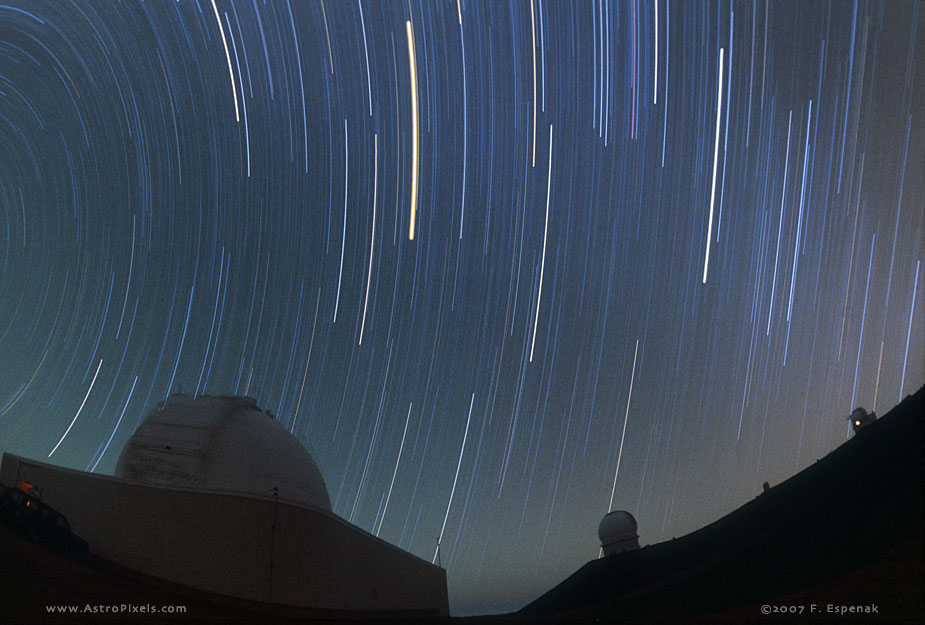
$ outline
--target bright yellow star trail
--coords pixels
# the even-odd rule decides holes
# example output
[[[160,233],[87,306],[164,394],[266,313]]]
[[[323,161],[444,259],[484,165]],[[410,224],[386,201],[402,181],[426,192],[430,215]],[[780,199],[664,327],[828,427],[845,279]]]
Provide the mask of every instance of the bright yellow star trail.
[[[418,189],[419,165],[419,109],[414,41],[412,26],[410,20],[405,22],[408,42],[409,60],[411,83],[412,111],[412,174],[409,233],[409,240],[413,240],[415,231]]]
[[[122,450],[144,419],[172,396],[248,396],[306,448],[321,475],[332,513],[376,538],[445,570],[450,615],[521,610],[599,552],[599,522],[610,509],[632,512],[641,542],[654,544],[713,522],[853,437],[849,416],[858,406],[882,416],[925,382],[925,183],[922,48],[923,0],[816,0],[805,2],[698,0],[0,0],[0,355],[0,451],[104,477],[117,469]]]

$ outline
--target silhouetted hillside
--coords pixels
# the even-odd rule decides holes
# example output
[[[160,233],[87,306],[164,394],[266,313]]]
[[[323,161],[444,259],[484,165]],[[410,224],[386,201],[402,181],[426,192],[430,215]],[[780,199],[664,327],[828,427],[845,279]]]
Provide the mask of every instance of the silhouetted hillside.
[[[65,556],[28,539],[8,526],[0,526],[0,622],[120,623],[124,622],[271,623],[356,623],[395,622],[480,624],[485,623],[623,623],[854,622],[876,620],[887,623],[923,622],[923,495],[925,446],[923,388],[824,458],[721,519],[684,537],[591,562],[516,614],[461,618],[415,618],[392,614],[309,613],[208,594],[129,571],[88,554]],[[185,605],[185,614],[49,614],[44,607],[51,604],[84,606],[105,605]],[[877,613],[839,616],[826,611],[828,606],[877,606]],[[763,616],[762,605],[803,606],[804,614]]]
[[[682,538],[587,563],[573,575],[523,609],[521,614],[564,622],[626,622],[686,619],[710,616],[705,620],[734,622],[742,620],[818,622],[838,616],[828,612],[828,605],[877,606],[877,613],[837,617],[841,622],[854,616],[891,622],[923,620],[923,413],[923,388],[824,458],[721,519]],[[762,605],[804,605],[804,614],[762,616],[760,609]]]

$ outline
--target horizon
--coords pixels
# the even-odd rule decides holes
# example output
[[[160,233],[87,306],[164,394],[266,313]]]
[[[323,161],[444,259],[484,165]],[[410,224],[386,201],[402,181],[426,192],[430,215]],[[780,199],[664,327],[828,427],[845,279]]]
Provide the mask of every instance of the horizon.
[[[917,2],[596,2],[579,6],[545,2],[313,2],[208,0],[116,5],[103,1],[12,0],[0,14],[0,194],[5,226],[0,245],[0,348],[0,450],[75,469],[111,475],[123,445],[154,406],[172,393],[250,395],[296,436],[318,462],[336,515],[446,570],[453,616],[515,611],[598,555],[597,523],[611,509],[629,510],[638,521],[640,545],[663,542],[713,522],[832,451],[849,438],[849,413],[860,405],[881,416],[925,382],[922,257],[925,253],[925,120],[916,105],[925,95],[925,13]]]

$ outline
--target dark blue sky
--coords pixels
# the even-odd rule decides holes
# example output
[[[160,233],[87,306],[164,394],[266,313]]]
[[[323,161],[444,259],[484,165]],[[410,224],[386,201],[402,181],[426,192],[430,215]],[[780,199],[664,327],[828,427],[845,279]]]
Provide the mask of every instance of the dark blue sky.
[[[858,404],[882,413],[925,381],[923,198],[925,194],[925,12],[917,2],[568,2],[174,1],[6,0],[0,17],[0,448],[97,473],[112,471],[122,445],[156,402],[173,392],[251,394],[304,442],[318,460],[338,515],[430,561],[439,541],[454,613],[517,608],[597,554],[596,523],[612,507],[634,512],[643,544],[672,538],[710,522],[818,459],[847,438],[847,414]]]

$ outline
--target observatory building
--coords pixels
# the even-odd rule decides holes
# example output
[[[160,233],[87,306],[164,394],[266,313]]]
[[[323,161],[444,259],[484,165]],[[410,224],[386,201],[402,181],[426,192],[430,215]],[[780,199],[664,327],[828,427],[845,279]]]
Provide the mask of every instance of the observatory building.
[[[604,516],[599,526],[598,532],[604,556],[609,556],[640,548],[637,531],[638,527],[635,518],[627,511],[613,511]]]
[[[848,418],[851,423],[851,426],[855,434],[856,434],[863,428],[876,421],[877,417],[875,412],[868,413],[864,407],[857,407]]]
[[[286,428],[257,407],[251,398],[172,395],[142,422],[123,449],[113,477],[67,469],[4,453],[0,473],[1,484],[29,492],[65,516],[73,533],[88,542],[90,553],[135,571],[237,601],[273,604],[317,612],[449,614],[445,570],[375,537],[334,514],[322,475],[310,454]]]

